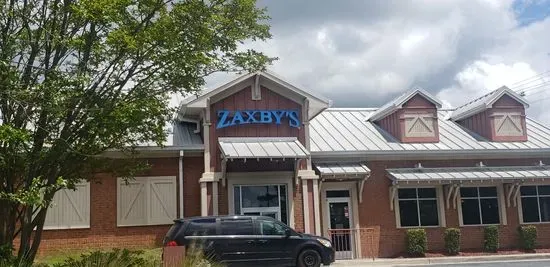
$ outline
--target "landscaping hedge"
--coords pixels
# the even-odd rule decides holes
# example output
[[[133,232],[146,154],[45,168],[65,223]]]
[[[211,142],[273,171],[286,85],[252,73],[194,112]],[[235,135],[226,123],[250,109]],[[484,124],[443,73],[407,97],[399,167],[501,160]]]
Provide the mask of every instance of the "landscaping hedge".
[[[459,253],[460,249],[460,235],[461,237],[460,229],[454,228],[449,228],[445,230],[444,238],[445,242],[445,247],[448,253],[452,255],[455,255]]]
[[[484,249],[487,251],[491,252],[495,252],[498,250],[499,246],[499,236],[498,227],[496,226],[488,226],[484,228]]]
[[[520,247],[526,250],[532,250],[536,247],[537,231],[536,227],[534,226],[519,226],[518,229],[519,235]]]
[[[427,238],[426,233],[424,229],[409,229],[406,233],[406,245],[407,253],[412,256],[424,256],[426,251],[427,251]]]

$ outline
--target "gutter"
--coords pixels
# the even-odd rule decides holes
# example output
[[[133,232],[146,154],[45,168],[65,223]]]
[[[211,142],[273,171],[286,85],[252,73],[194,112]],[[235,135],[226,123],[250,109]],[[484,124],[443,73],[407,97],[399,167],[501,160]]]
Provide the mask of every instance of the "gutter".
[[[183,180],[183,161],[184,151],[182,150],[180,150],[179,155],[179,218],[184,218],[184,205]]]

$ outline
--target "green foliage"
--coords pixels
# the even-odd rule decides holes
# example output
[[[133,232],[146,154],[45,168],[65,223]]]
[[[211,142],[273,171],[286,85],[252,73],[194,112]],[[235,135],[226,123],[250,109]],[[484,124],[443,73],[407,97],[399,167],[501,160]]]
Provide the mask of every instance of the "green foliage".
[[[167,104],[171,96],[197,92],[202,89],[207,75],[217,72],[247,72],[263,69],[275,59],[255,50],[245,49],[240,45],[246,41],[262,41],[271,37],[265,9],[256,8],[256,0],[211,1],[195,0],[98,0],[58,1],[26,0],[23,5],[21,1],[0,1],[0,115],[0,213],[4,217],[0,221],[0,244],[13,244],[13,238],[19,238],[18,257],[34,259],[40,239],[47,208],[57,190],[74,187],[75,182],[92,179],[95,172],[111,172],[123,177],[130,177],[140,171],[141,162],[135,159],[135,147],[144,143],[161,145],[167,136],[165,126],[175,111]],[[119,150],[129,156],[128,160],[114,161],[97,156],[112,149]]]
[[[424,256],[424,255],[427,250],[427,238],[426,231],[423,229],[409,229],[406,233],[406,249],[408,254],[412,256]]]
[[[82,254],[79,259],[69,258],[64,262],[59,264],[55,264],[54,267],[87,267],[85,266],[93,267],[97,266],[106,267],[137,267],[141,266],[148,267],[159,266],[161,262],[150,261],[141,257],[142,251],[131,251],[124,249],[122,250],[117,249],[108,252],[96,251],[90,253]]]
[[[529,226],[519,226],[518,229],[520,245],[520,247],[526,250],[531,250],[535,249],[536,245],[537,237],[537,229],[535,226],[531,225]]]
[[[460,249],[460,238],[461,236],[460,229],[456,228],[448,228],[447,230],[446,228],[444,235],[445,247],[448,253],[452,255],[455,255],[459,253]]]
[[[486,226],[484,229],[484,249],[489,252],[495,252],[498,250],[499,246],[499,235],[498,226],[491,225],[493,226]]]

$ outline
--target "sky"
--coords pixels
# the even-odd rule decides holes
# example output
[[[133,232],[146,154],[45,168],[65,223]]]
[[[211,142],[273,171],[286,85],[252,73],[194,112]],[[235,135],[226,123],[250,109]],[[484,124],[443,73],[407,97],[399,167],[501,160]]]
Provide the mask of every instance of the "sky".
[[[518,91],[525,90],[525,97],[531,104],[527,115],[550,125],[550,109],[545,108],[550,102],[550,0],[318,0],[259,0],[258,5],[268,10],[273,38],[266,42],[247,42],[242,48],[253,48],[280,59],[268,68],[296,86],[319,94],[333,100],[333,107],[377,107],[416,86],[422,87],[440,99],[446,107],[455,107],[504,85]],[[232,74],[216,74],[208,78],[207,88],[212,89],[236,77]]]

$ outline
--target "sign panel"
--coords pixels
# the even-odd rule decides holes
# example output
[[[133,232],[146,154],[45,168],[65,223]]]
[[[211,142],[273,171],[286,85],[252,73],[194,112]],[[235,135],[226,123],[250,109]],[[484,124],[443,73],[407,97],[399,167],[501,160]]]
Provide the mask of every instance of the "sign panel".
[[[233,111],[225,110],[221,110],[217,112],[218,118],[216,129],[219,129],[227,127],[248,124],[273,124],[280,125],[284,121],[288,121],[289,126],[296,128],[300,127],[299,111],[295,110],[237,110]]]

